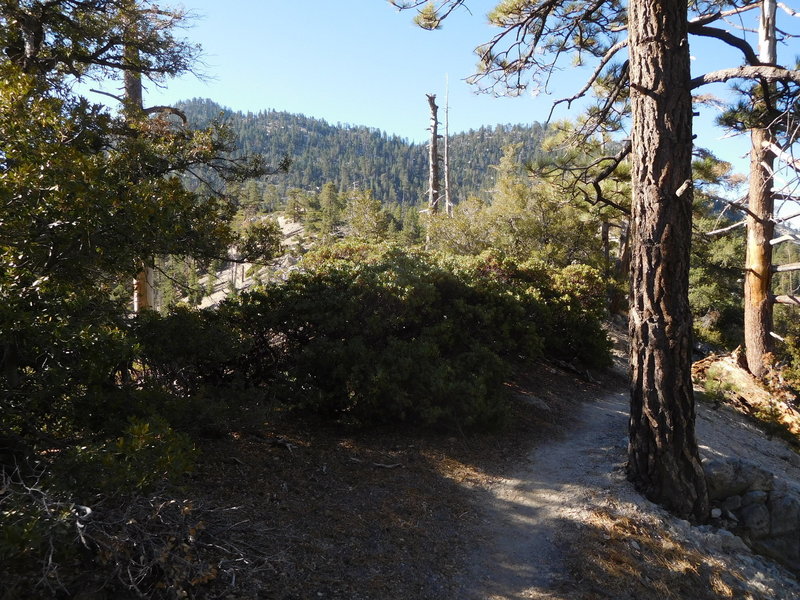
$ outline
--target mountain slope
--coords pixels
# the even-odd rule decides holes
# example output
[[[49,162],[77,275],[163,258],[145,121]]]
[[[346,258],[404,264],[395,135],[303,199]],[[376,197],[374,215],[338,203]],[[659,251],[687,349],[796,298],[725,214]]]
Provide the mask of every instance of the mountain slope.
[[[201,127],[216,119],[228,125],[236,136],[239,154],[263,154],[270,164],[277,164],[285,154],[293,160],[288,174],[271,177],[268,182],[276,185],[282,198],[289,187],[314,191],[330,180],[341,190],[356,187],[373,190],[376,196],[384,202],[415,204],[423,200],[427,186],[427,147],[372,128],[346,124],[330,124],[323,120],[268,109],[257,113],[243,113],[224,108],[208,99],[193,99],[179,104],[192,126]],[[499,162],[504,146],[514,143],[522,143],[521,159],[530,160],[537,158],[546,129],[543,125],[536,123],[530,125],[500,125],[452,135],[450,139],[451,185],[455,199],[484,192],[493,186],[493,166]]]

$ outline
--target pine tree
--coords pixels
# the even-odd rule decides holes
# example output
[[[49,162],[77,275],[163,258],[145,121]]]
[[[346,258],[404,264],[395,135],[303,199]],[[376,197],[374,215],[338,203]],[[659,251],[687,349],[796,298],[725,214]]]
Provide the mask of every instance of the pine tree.
[[[334,233],[337,226],[341,224],[343,205],[341,198],[333,182],[327,182],[323,186],[319,196],[319,202],[321,215],[320,226],[320,232],[324,235],[330,235]]]
[[[222,127],[194,130],[182,127],[179,112],[163,107],[140,107],[139,99],[129,95],[139,114],[116,115],[82,98],[75,83],[110,78],[125,80],[125,73],[157,79],[187,71],[197,50],[176,40],[173,34],[182,14],[158,9],[147,1],[116,0],[58,1],[0,2],[0,43],[7,51],[0,56],[0,164],[3,197],[15,199],[0,206],[3,235],[0,256],[0,409],[35,421],[80,399],[92,385],[108,385],[123,360],[107,352],[131,352],[121,347],[128,299],[119,296],[120,283],[128,283],[143,263],[155,256],[220,256],[236,238],[231,226],[232,208],[224,196],[207,194],[202,188],[187,189],[178,175],[198,164],[218,168],[233,180],[263,175],[262,162],[228,158],[230,137]],[[47,402],[29,406],[24,400],[46,391]],[[15,405],[8,405],[9,387],[14,387]]]
[[[628,26],[632,109],[633,221],[630,328],[632,365],[629,476],[647,496],[683,516],[702,521],[708,517],[708,497],[694,432],[694,406],[691,381],[691,336],[688,297],[689,248],[691,228],[691,113],[687,5],[679,0],[644,0],[631,4],[629,15],[618,2],[603,3],[602,7],[569,2],[501,2],[488,17],[503,30],[479,50],[483,76],[516,93],[525,88],[524,75],[550,73],[561,53],[612,57],[617,46],[615,31]],[[443,3],[453,9],[465,3],[461,0]],[[510,38],[512,49],[500,47]]]
[[[577,94],[558,102],[571,102],[585,95],[597,83],[608,93],[586,121],[589,133],[610,122],[615,129],[621,117],[614,112],[615,98],[631,98],[631,141],[613,159],[609,173],[629,155],[632,168],[631,315],[631,434],[629,476],[650,498],[663,503],[681,515],[706,519],[708,503],[694,435],[694,411],[690,375],[690,336],[687,286],[692,197],[691,160],[691,90],[708,83],[747,78],[793,85],[800,83],[800,72],[760,63],[748,46],[726,31],[707,25],[753,7],[749,5],[724,10],[724,3],[691,3],[698,13],[689,23],[686,4],[676,0],[589,3],[527,0],[499,3],[488,17],[502,31],[476,50],[482,63],[474,81],[486,88],[516,94],[548,77],[563,55],[572,55],[579,63],[589,56],[598,59],[598,66],[588,82]],[[690,80],[688,53],[689,33],[722,40],[743,51],[750,65],[708,73]],[[437,28],[451,11],[467,4],[466,0],[447,0],[438,4],[439,10],[434,19],[426,2],[392,0],[400,8],[425,7],[420,20]],[[615,66],[613,58],[627,47],[629,61]],[[620,41],[617,32],[627,29],[629,39]],[[598,187],[596,201],[606,201]]]
[[[375,241],[385,239],[388,231],[389,219],[379,200],[374,196],[371,190],[355,190],[349,195],[346,208],[346,221],[349,235],[354,237],[363,238]]]

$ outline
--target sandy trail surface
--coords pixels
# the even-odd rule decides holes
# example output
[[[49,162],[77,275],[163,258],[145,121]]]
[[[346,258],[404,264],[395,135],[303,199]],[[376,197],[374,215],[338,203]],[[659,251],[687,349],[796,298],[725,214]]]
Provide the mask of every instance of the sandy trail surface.
[[[557,440],[543,443],[535,449],[513,477],[502,478],[488,490],[486,524],[492,532],[488,546],[480,550],[476,568],[474,598],[561,598],[574,579],[564,560],[564,547],[570,536],[585,518],[589,507],[600,493],[607,492],[615,483],[620,484],[620,472],[624,465],[627,421],[627,395],[622,391],[608,393],[596,401],[576,405],[569,433]]]
[[[693,527],[640,496],[626,479],[624,471],[627,449],[628,395],[625,389],[601,393],[596,400],[576,404],[566,433],[557,439],[543,442],[534,449],[511,477],[500,478],[485,490],[484,528],[487,532],[487,541],[475,549],[474,571],[465,598],[497,600],[516,599],[569,600],[576,598],[618,598],[606,590],[592,588],[591,582],[584,580],[581,570],[582,537],[598,507],[613,507],[616,513],[660,525],[665,533],[724,568],[738,573],[750,598],[800,598],[800,587],[796,578],[770,560],[753,554],[736,536],[709,526]],[[746,456],[782,478],[800,482],[800,458],[779,439],[766,439],[763,433],[733,410],[701,404],[697,406],[697,434],[703,459],[718,456]]]

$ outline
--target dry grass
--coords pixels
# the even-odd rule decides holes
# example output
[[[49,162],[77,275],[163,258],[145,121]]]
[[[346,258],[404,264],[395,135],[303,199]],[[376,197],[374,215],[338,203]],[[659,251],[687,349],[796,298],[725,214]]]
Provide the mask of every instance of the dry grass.
[[[686,599],[709,600],[735,599],[740,600],[768,600],[768,597],[756,596],[747,588],[743,574],[719,560],[681,541],[656,518],[641,514],[632,516],[609,504],[595,510],[581,532],[580,540],[573,546],[570,559],[571,567],[586,591],[574,598],[582,600],[612,598],[616,600],[682,600]]]
[[[181,491],[181,501],[168,507],[194,506],[191,511],[176,511],[183,538],[196,538],[192,556],[187,569],[186,597],[233,600],[380,599],[486,600],[474,596],[473,549],[487,542],[481,503],[485,490],[512,473],[538,442],[567,433],[573,405],[598,396],[605,389],[573,378],[546,365],[540,365],[511,388],[521,398],[534,394],[547,408],[522,400],[515,404],[510,428],[499,434],[425,434],[387,429],[366,431],[345,430],[303,422],[279,413],[217,439],[204,440],[199,467]],[[624,600],[705,599],[772,600],[752,592],[740,571],[681,540],[659,515],[638,511],[606,496],[564,532],[561,540],[571,577],[564,588],[545,596],[523,596],[565,600]],[[105,600],[99,593],[92,600]]]

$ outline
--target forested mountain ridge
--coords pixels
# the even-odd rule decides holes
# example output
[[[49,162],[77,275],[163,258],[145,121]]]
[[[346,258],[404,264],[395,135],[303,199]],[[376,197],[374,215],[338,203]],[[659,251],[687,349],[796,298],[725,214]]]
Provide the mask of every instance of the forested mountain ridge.
[[[262,154],[270,164],[277,164],[286,154],[293,162],[288,173],[270,177],[268,182],[277,186],[279,195],[283,198],[287,189],[316,190],[327,182],[334,182],[339,190],[355,187],[372,190],[377,198],[386,203],[416,204],[423,200],[427,189],[427,146],[369,127],[346,124],[329,124],[324,120],[302,115],[266,109],[257,113],[245,113],[225,108],[208,99],[193,99],[178,104],[193,127],[203,127],[215,120],[225,123],[235,135],[238,154]],[[449,151],[452,194],[456,200],[488,191],[493,187],[494,171],[490,166],[499,164],[505,145],[521,143],[521,160],[535,160],[540,154],[541,142],[547,132],[544,125],[535,122],[530,125],[499,125],[451,135]],[[422,102],[419,122],[425,122]]]

